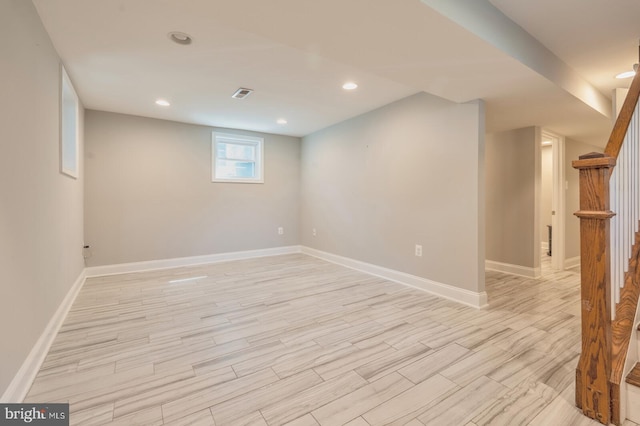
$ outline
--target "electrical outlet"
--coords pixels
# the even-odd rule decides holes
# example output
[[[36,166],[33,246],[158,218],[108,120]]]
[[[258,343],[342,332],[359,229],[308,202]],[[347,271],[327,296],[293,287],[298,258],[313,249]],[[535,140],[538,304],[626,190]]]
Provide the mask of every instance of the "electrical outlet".
[[[92,257],[91,249],[90,245],[84,245],[83,248],[83,258],[86,260]]]
[[[420,257],[422,257],[422,245],[415,244],[415,256]]]
[[[284,233],[284,229],[283,227],[279,227],[278,230],[278,235],[283,235]]]
[[[317,234],[316,228],[313,228],[312,231],[312,235],[315,237]]]

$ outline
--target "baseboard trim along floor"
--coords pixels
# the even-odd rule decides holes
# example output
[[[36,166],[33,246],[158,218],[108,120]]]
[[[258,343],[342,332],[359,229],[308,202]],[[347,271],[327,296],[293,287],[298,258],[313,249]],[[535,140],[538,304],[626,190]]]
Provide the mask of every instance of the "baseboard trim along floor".
[[[564,266],[565,269],[575,268],[580,266],[581,262],[580,256],[576,256],[571,258],[565,259]]]
[[[254,258],[297,253],[301,252],[334,263],[419,289],[444,298],[477,308],[487,307],[487,297],[485,292],[475,292],[459,288],[395,270],[368,263],[303,246],[287,246],[265,249],[215,254],[209,255],[179,258],[90,267],[86,268],[86,277],[94,277],[164,269]]]
[[[61,303],[27,357],[19,370],[2,396],[1,403],[21,403],[26,396],[48,352],[77,296],[82,288],[86,280],[86,275],[84,269],[78,277]]]
[[[521,265],[508,264],[489,260],[485,260],[485,269],[488,270],[506,273],[520,276],[530,278],[540,278],[542,274],[542,271],[540,267],[534,268],[521,266]]]
[[[113,275],[137,272],[142,272],[188,266],[192,266],[222,262],[280,255],[298,253],[302,252],[300,246],[289,246],[252,250],[187,257],[137,262],[90,267],[86,268],[86,277],[93,277]]]
[[[329,253],[303,246],[302,253],[309,255],[343,266],[363,272],[418,289],[443,298],[476,308],[482,308],[488,305],[486,292],[475,292],[463,289],[402,272],[349,258]]]

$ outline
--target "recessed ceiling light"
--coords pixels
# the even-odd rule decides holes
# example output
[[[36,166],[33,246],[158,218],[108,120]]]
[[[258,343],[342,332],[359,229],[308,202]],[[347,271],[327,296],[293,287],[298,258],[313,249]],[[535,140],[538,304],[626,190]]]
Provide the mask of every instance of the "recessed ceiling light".
[[[620,79],[624,79],[632,77],[634,77],[638,68],[638,63],[637,63],[635,64],[634,64],[631,71],[623,72],[615,76],[617,77],[614,78]]]
[[[635,76],[635,71],[626,71],[628,72],[624,72],[617,75],[616,76],[615,78],[620,79],[624,79],[629,78]]]
[[[178,44],[185,45],[191,44],[192,40],[191,36],[185,33],[176,31],[168,33],[169,38],[173,41]]]
[[[353,90],[357,88],[358,86],[356,83],[352,82],[348,82],[343,84],[342,88],[346,90]]]
[[[170,104],[167,100],[163,99],[159,99],[155,101],[156,104],[162,106],[170,106]]]
[[[277,120],[277,124],[278,124],[282,125],[287,124],[287,120],[282,118],[281,118]]]

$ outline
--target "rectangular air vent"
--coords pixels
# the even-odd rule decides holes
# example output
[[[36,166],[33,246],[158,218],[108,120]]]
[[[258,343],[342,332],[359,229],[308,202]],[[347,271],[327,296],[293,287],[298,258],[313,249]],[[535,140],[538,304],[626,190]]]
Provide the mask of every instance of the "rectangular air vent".
[[[253,90],[252,89],[244,88],[239,88],[232,96],[232,98],[241,99],[243,99],[253,92]]]

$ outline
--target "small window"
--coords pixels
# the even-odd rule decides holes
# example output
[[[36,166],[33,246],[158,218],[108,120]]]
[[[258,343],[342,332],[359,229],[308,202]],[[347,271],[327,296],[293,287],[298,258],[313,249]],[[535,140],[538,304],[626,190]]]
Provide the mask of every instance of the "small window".
[[[61,157],[60,162],[61,172],[74,178],[78,178],[79,172],[79,162],[78,158],[79,144],[78,128],[79,126],[79,100],[67,73],[62,66],[61,91],[61,113],[60,117],[61,121],[60,149]]]
[[[263,183],[263,138],[221,133],[214,132],[212,136],[212,182],[221,182],[258,183]]]

